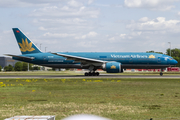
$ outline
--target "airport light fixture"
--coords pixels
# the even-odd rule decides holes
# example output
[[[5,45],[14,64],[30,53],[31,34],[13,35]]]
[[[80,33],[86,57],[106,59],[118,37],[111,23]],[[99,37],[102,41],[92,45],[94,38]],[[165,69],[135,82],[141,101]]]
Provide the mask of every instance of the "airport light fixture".
[[[41,47],[42,43],[40,43],[40,49],[41,51]]]
[[[28,64],[28,72],[29,70],[29,62]]]
[[[48,47],[45,47],[45,51],[46,53],[46,48]]]
[[[171,55],[171,42],[167,42],[170,44],[170,57]]]

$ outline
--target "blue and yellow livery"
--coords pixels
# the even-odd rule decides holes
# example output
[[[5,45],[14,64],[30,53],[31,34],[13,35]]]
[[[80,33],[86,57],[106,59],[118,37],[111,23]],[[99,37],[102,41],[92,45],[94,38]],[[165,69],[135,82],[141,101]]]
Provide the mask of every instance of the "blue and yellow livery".
[[[87,69],[90,71],[85,73],[86,76],[98,76],[99,74],[98,72],[94,72],[98,69],[102,69],[106,71],[108,73],[119,73],[123,72],[123,69],[160,69],[162,70],[167,67],[172,66],[177,64],[177,61],[175,60],[171,57],[163,54],[153,53],[128,52],[65,52],[47,53],[41,52],[36,45],[31,42],[18,28],[13,28],[13,31],[15,35],[17,41],[22,55],[15,55],[7,54],[8,56],[12,56],[13,59],[30,63],[36,64],[38,65],[51,67],[56,68],[72,68]],[[162,71],[159,75],[163,75]]]

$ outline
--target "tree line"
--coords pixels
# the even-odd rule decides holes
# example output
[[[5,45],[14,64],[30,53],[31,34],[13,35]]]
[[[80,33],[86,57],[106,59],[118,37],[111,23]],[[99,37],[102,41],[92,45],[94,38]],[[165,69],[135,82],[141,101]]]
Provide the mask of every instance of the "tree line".
[[[28,63],[24,62],[16,62],[14,67],[11,65],[6,66],[4,67],[4,71],[28,71]],[[40,67],[36,66],[32,65],[34,64],[29,64],[29,70],[40,70]],[[2,68],[0,65],[0,70],[1,72]]]

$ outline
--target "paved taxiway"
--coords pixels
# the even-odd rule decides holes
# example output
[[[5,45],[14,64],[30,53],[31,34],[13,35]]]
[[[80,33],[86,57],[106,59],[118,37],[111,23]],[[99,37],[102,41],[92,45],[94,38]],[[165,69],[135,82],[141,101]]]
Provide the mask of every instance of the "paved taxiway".
[[[24,76],[18,75],[4,75],[0,76],[0,79],[7,78],[180,78],[180,75],[166,75],[162,76],[158,75],[116,75],[102,74],[99,76],[92,76],[76,75],[22,75]]]

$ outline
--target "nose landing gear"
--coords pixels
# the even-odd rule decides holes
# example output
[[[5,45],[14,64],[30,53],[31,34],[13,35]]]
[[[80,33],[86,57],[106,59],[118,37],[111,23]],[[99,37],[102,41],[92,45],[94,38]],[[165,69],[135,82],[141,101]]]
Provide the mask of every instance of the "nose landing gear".
[[[163,76],[163,69],[161,69],[160,76]]]
[[[163,74],[164,73],[160,72],[160,76],[163,76]]]

